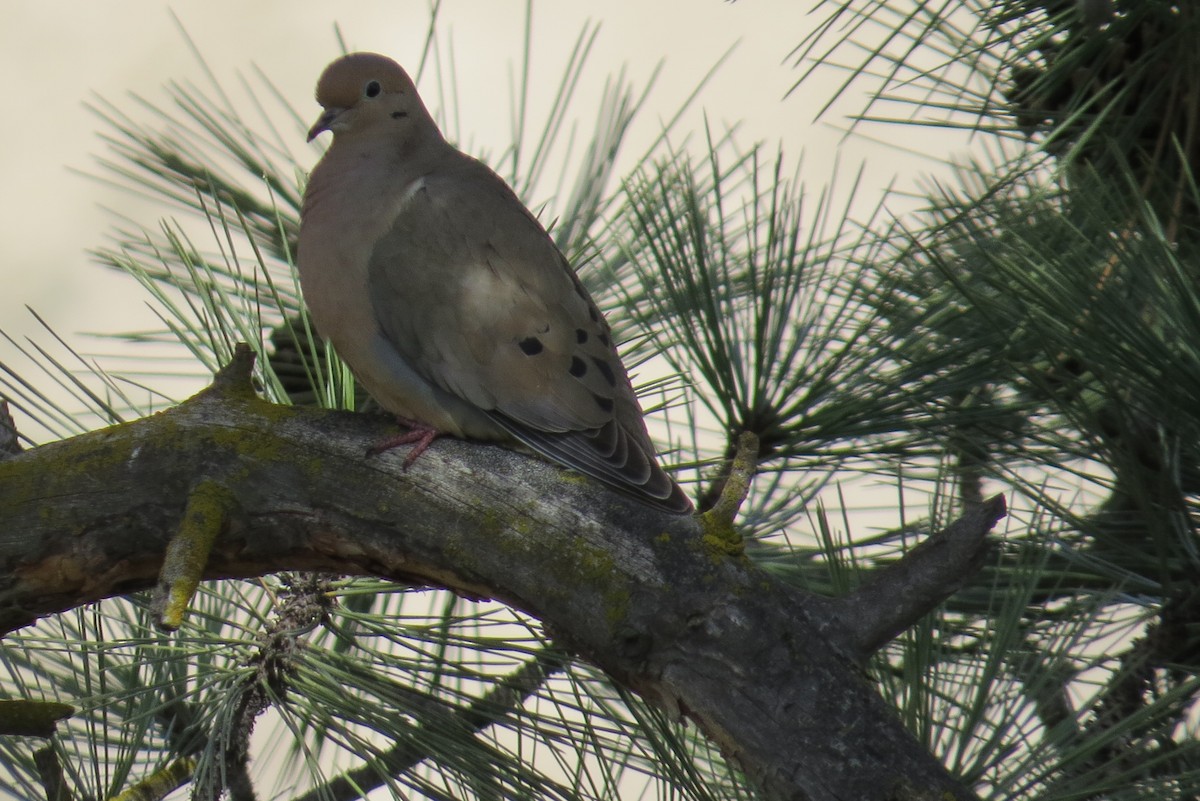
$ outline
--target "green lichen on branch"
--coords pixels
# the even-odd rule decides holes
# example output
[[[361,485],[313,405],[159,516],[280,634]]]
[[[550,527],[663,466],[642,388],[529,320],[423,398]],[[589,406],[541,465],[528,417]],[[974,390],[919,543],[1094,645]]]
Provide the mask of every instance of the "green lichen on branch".
[[[69,704],[22,699],[12,700],[0,700],[0,735],[8,735],[42,737],[49,737],[53,735],[57,721],[72,716],[76,710]]]
[[[191,757],[183,757],[166,764],[146,778],[114,797],[113,801],[159,801],[191,779],[195,772],[196,760]]]
[[[166,631],[176,631],[182,623],[187,607],[201,580],[214,542],[226,527],[235,502],[229,489],[216,481],[202,480],[191,490],[178,531],[167,546],[152,605],[157,625]]]
[[[213,382],[197,396],[217,395],[232,398],[249,399],[257,397],[253,381],[253,368],[255,361],[255,352],[248,344],[240,342],[235,345],[233,355],[229,362],[215,374]]]
[[[734,523],[737,513],[746,497],[756,469],[759,440],[751,431],[741,432],[738,439],[736,452],[730,466],[729,473],[719,498],[712,508],[699,515],[704,545],[715,555],[740,556],[744,550],[744,544],[740,533]]]

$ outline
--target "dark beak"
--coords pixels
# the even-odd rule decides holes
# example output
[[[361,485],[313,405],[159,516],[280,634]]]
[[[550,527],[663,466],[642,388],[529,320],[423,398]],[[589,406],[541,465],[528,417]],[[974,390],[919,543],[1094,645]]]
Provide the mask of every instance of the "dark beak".
[[[327,108],[314,125],[308,131],[306,141],[310,142],[320,134],[325,131],[330,130],[335,120],[345,109],[334,107],[332,108]]]

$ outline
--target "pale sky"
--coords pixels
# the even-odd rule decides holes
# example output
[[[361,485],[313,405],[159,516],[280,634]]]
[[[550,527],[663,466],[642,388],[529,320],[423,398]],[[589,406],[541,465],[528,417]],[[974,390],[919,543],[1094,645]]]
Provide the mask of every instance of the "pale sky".
[[[29,304],[80,348],[112,348],[76,334],[88,331],[120,331],[154,326],[135,282],[94,265],[85,250],[106,244],[115,218],[101,207],[116,209],[153,228],[163,211],[77,174],[92,170],[93,156],[103,152],[99,121],[82,104],[97,94],[141,120],[150,117],[130,99],[131,93],[164,103],[163,85],[172,81],[209,86],[180,29],[182,25],[228,92],[238,94],[238,77],[260,68],[306,119],[317,115],[312,89],[322,68],[341,52],[333,29],[336,22],[351,49],[375,50],[414,66],[421,52],[430,14],[426,0],[343,3],[296,0],[250,3],[219,0],[170,6],[156,2],[60,4],[34,0],[6,0],[0,32],[0,77],[7,113],[0,139],[0,175],[5,176],[0,211],[0,329],[17,338],[40,331],[24,307]],[[814,125],[815,106],[829,91],[815,84],[785,98],[798,73],[786,57],[814,23],[805,11],[812,4],[793,0],[616,0],[604,3],[558,0],[536,4],[533,15],[534,69],[546,72],[532,101],[548,102],[583,24],[590,19],[601,24],[583,92],[597,94],[605,78],[625,64],[635,85],[642,86],[659,60],[666,66],[644,113],[638,135],[647,141],[724,50],[740,40],[734,54],[706,91],[685,129],[700,131],[705,117],[717,124],[739,123],[742,144],[782,142],[793,166],[804,156],[804,174],[819,189],[837,160],[847,177],[867,158],[867,208],[897,172],[906,184],[937,165],[927,160],[902,158],[872,143],[842,137],[837,116]],[[509,140],[509,77],[521,54],[525,3],[504,1],[445,0],[440,24],[453,40],[464,143],[498,152]],[[308,169],[318,156],[297,134],[294,150]],[[0,340],[0,361],[14,361],[13,348]],[[928,145],[930,132],[897,129]]]

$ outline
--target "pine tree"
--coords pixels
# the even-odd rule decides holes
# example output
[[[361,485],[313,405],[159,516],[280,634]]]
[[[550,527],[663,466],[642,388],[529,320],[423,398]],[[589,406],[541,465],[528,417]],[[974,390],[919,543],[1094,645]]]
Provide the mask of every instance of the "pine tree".
[[[1002,3],[820,2],[821,24],[794,52],[801,84],[838,66],[845,76],[830,104],[867,92],[855,129],[873,134],[887,126],[957,127],[974,132],[975,159],[929,188],[915,211],[891,214],[886,196],[865,221],[825,190],[798,181],[785,154],[706,129],[680,147],[679,114],[647,153],[618,174],[623,139],[646,106],[646,91],[615,77],[581,151],[564,147],[574,87],[586,66],[594,28],[582,32],[545,121],[520,120],[512,148],[491,160],[545,221],[612,323],[675,472],[704,509],[702,555],[717,577],[763,575],[762,585],[744,585],[735,609],[762,608],[761,653],[786,646],[807,658],[794,666],[796,684],[818,682],[826,665],[845,664],[843,681],[869,718],[877,696],[912,734],[914,747],[883,724],[825,774],[829,754],[796,746],[792,775],[771,774],[752,744],[715,735],[709,710],[684,707],[645,684],[639,662],[657,659],[664,610],[638,608],[624,584],[600,594],[595,623],[621,652],[599,657],[591,644],[523,611],[546,601],[523,597],[501,568],[459,553],[460,572],[437,572],[416,548],[346,556],[345,540],[321,543],[348,566],[380,561],[359,576],[320,572],[327,562],[281,572],[235,528],[215,555],[233,573],[261,565],[252,578],[204,581],[174,633],[158,629],[165,600],[135,590],[140,552],[62,544],[93,542],[84,528],[62,535],[67,506],[86,503],[49,493],[59,479],[86,498],[92,477],[120,478],[100,438],[84,452],[46,444],[174,406],[167,372],[218,372],[231,363],[250,370],[235,343],[249,343],[255,388],[264,398],[305,410],[277,420],[278,447],[241,454],[276,471],[232,478],[198,457],[170,514],[203,533],[206,519],[240,519],[227,487],[329,470],[327,462],[278,465],[294,432],[324,431],[337,444],[384,428],[323,410],[371,411],[371,403],[304,318],[291,260],[304,177],[290,146],[304,117],[283,108],[268,86],[261,119],[283,120],[278,129],[251,122],[221,93],[172,85],[171,103],[140,124],[115,105],[98,105],[109,150],[101,174],[118,184],[159,199],[165,215],[156,230],[118,229],[98,261],[134,277],[162,319],[162,329],[123,336],[134,369],[108,368],[64,340],[24,349],[41,375],[0,364],[0,396],[19,414],[0,441],[0,793],[15,797],[163,797],[178,785],[195,798],[830,798],[859,762],[884,752],[899,768],[872,798],[934,798],[921,748],[965,788],[959,798],[1190,799],[1200,794],[1200,755],[1194,741],[1197,476],[1200,475],[1200,293],[1192,234],[1200,229],[1195,180],[1198,12],[1161,0],[1004,0]],[[511,476],[525,457],[444,442],[449,466],[433,486],[376,499],[377,513],[410,515],[414,544],[429,531],[492,526],[502,541],[525,506],[595,499],[547,467]],[[145,446],[170,458],[221,403],[237,406],[250,394],[230,367],[196,406],[204,413],[162,417]],[[590,581],[579,597],[636,569],[614,564],[603,537],[560,540],[555,556]],[[746,710],[767,731],[772,718],[813,718],[810,727],[840,747],[839,730],[860,724],[822,706]],[[126,519],[96,518],[97,530],[132,530],[167,513],[154,505],[157,487],[130,487]],[[773,642],[770,622],[793,608],[816,638],[807,644]],[[747,697],[777,668],[716,676]],[[472,510],[477,496],[428,501],[442,488],[476,484],[492,507]],[[988,493],[1004,492],[1011,516],[983,548],[979,537],[1000,513]],[[719,526],[752,462],[749,492],[732,527]],[[617,528],[617,513],[581,511],[569,523]],[[496,476],[454,477],[455,465],[496,465]],[[503,554],[516,566],[551,564],[545,554]],[[72,393],[76,406],[53,402],[43,388],[56,383]],[[34,519],[56,553],[29,548]],[[235,429],[229,448],[261,440]]]

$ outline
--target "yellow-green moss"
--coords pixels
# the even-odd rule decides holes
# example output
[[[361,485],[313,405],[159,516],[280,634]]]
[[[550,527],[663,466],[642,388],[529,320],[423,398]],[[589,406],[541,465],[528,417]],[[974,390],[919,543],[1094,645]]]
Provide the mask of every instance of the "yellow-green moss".
[[[113,801],[149,801],[163,798],[193,777],[197,761],[191,757],[181,757],[163,766],[115,797]]]
[[[607,624],[613,628],[627,617],[631,599],[631,595],[624,580],[619,580],[619,571],[612,555],[604,549],[594,546],[581,539],[572,537],[563,540],[556,546],[554,558],[545,562],[547,570],[557,572],[556,581],[545,582],[543,591],[549,593],[542,601],[549,603],[568,600],[575,585],[582,583],[598,590],[602,595],[602,613]],[[503,519],[490,512],[483,520],[484,535],[491,536],[496,547],[512,553],[527,549],[531,532],[525,528],[532,525],[531,518],[519,513]],[[448,542],[447,554],[453,556],[451,546]],[[470,563],[474,563],[474,557],[467,557]]]
[[[606,622],[611,630],[615,630],[618,625],[626,620],[631,602],[631,596],[628,590],[615,588],[606,593],[604,608]]]
[[[593,483],[594,479],[572,470],[562,470],[559,477],[565,482],[575,484],[583,484],[587,485]]]
[[[88,434],[82,436],[92,438],[82,445],[53,444],[38,449],[36,457],[27,459],[17,458],[0,461],[0,483],[4,486],[3,500],[5,506],[14,509],[33,506],[44,524],[52,527],[70,506],[47,502],[47,496],[55,494],[65,487],[77,492],[93,485],[96,476],[111,475],[128,462],[137,443],[126,433],[132,424],[122,424],[103,434]]]
[[[702,532],[701,540],[705,548],[713,559],[729,557],[740,557],[744,555],[744,540],[732,520],[706,514],[699,516]]]
[[[39,701],[26,699],[0,700],[0,734],[45,737],[49,737],[53,735],[57,721],[71,716],[76,713],[73,707],[64,703]]]
[[[166,589],[166,597],[156,598],[155,609],[161,627],[170,631],[178,629],[203,574],[214,541],[224,527],[235,502],[229,488],[217,482],[206,480],[198,483],[189,494],[187,506],[178,530],[168,544],[160,574],[160,586]]]

